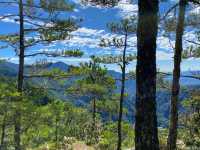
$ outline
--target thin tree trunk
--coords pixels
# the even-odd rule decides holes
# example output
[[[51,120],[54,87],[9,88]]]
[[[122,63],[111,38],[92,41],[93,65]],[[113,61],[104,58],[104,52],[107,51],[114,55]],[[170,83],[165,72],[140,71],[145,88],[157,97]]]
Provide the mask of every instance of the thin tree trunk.
[[[5,142],[6,128],[6,114],[3,119],[2,126],[1,131],[2,129],[1,138],[0,150],[4,150],[5,148]]]
[[[95,131],[97,130],[96,119],[96,98],[93,98],[93,102],[92,100],[93,104],[93,110],[92,114],[93,120],[92,133],[93,131],[92,135],[93,133],[93,137],[96,143],[98,140],[98,136],[97,136]]]
[[[24,66],[24,49],[25,51],[24,42],[24,23],[23,6],[23,1],[21,0],[19,0],[19,8],[20,24],[20,46],[19,63],[18,80],[18,91],[22,96],[23,86],[23,82]],[[17,103],[17,106],[15,114],[15,118],[14,122],[15,128],[14,134],[15,150],[21,150],[21,136],[21,113],[19,101],[21,101],[20,99]]]
[[[93,102],[93,128],[95,131],[96,127],[96,99],[94,97]]]
[[[58,150],[58,125],[59,119],[58,118],[58,114],[56,114],[56,119],[55,132],[55,138],[56,146],[56,150]]]
[[[19,65],[18,80],[18,91],[21,93],[23,90],[23,84],[24,74],[23,76],[24,72],[24,53],[25,49],[24,42],[24,22],[23,9],[23,5],[22,0],[20,0],[19,6],[20,14],[20,48],[19,61]]]
[[[121,130],[122,127],[121,127],[123,112],[123,104],[124,98],[125,86],[125,82],[126,66],[126,56],[127,40],[127,34],[126,32],[125,39],[125,44],[123,54],[123,60],[122,69],[121,67],[122,71],[121,87],[120,100],[119,110],[118,125],[118,137],[117,150],[121,150],[122,138],[122,130],[121,132],[122,128]]]
[[[156,103],[156,43],[158,28],[158,16],[159,0],[148,1],[150,0],[138,0],[139,10],[139,14],[137,34],[137,46],[138,50],[137,55],[136,78],[136,112],[135,135],[135,150],[159,150],[158,130],[157,127]]]
[[[177,133],[178,115],[178,103],[180,87],[180,82],[179,84],[180,76],[181,68],[180,68],[182,56],[182,49],[183,51],[182,44],[182,39],[184,32],[184,26],[185,14],[186,4],[187,4],[186,0],[180,0],[179,5],[179,14],[176,32],[176,41],[175,45],[174,64],[173,78],[172,89],[171,103],[170,120],[169,128],[168,145],[168,150],[174,150],[176,149]]]

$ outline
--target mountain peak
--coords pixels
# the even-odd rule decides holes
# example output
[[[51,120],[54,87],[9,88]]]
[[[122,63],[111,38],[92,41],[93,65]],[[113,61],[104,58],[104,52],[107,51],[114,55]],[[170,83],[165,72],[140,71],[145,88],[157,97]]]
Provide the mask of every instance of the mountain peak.
[[[53,63],[47,68],[52,69],[57,68],[63,71],[67,71],[69,69],[69,65],[68,65],[63,62],[59,61],[54,63]]]

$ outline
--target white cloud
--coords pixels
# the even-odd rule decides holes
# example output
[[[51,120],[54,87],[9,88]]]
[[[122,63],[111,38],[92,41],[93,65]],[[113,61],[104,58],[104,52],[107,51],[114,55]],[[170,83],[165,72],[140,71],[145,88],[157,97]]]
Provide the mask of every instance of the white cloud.
[[[200,14],[200,6],[194,6],[192,10],[189,12],[192,14]]]
[[[16,19],[18,18],[12,18],[14,17],[10,18],[5,18],[0,20],[0,22],[11,23],[18,24],[19,23]],[[0,17],[1,19],[1,15]]]
[[[15,56],[11,57],[0,57],[0,60],[5,60],[13,63],[18,64],[18,62],[19,58]]]
[[[34,24],[42,26],[50,27],[54,25],[51,23],[46,23],[41,21],[28,19],[26,18],[24,22],[25,25],[30,26],[34,26]],[[4,19],[3,16],[0,16],[0,22],[11,23],[15,24],[19,24],[19,17],[15,16],[9,17],[5,17]],[[8,16],[12,14],[7,14],[4,16]],[[1,19],[2,17],[3,19]]]
[[[138,10],[138,5],[136,4],[131,4],[133,3],[129,0],[121,0],[117,6],[115,8],[119,9],[119,15],[123,17],[128,17],[134,15],[136,15]]]

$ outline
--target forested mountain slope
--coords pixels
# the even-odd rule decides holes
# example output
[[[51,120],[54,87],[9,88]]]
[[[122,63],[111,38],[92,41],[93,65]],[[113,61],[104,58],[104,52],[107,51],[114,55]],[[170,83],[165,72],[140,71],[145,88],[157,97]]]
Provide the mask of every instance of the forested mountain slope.
[[[35,78],[30,81],[31,83],[37,85],[44,86],[54,90],[49,90],[49,94],[63,100],[70,100],[70,101],[78,106],[82,106],[87,107],[89,102],[86,97],[83,97],[79,99],[70,97],[66,94],[65,90],[66,88],[71,86],[76,79],[77,78],[69,79],[65,79],[65,84],[60,84],[59,81],[56,81],[52,79],[47,79]],[[157,93],[158,113],[159,126],[161,126],[165,127],[168,125],[169,109],[170,96],[170,92],[171,91],[158,89]],[[125,100],[124,105],[128,110],[128,113],[124,116],[126,116],[125,119],[132,123],[134,123],[134,116],[135,100],[134,102],[135,96],[135,80],[133,79],[128,79],[126,82],[126,92],[128,95]],[[0,75],[6,76],[9,77],[16,77],[17,75],[18,65],[13,63],[6,62],[2,62],[1,64],[0,62]],[[183,90],[180,98],[185,99],[190,91],[184,90],[187,89],[191,90],[196,88],[200,88],[200,81],[198,80],[187,78],[182,78],[181,83],[183,87]],[[67,71],[68,70],[70,66],[62,62],[59,62],[55,63],[50,63],[46,65],[44,69],[50,70],[55,69],[59,69],[63,71]],[[113,78],[118,79],[120,78],[121,74],[121,73],[113,71],[108,71],[108,75],[109,73]],[[120,88],[120,83],[118,80],[116,83],[117,90],[116,88],[115,92],[119,94]],[[30,70],[31,66],[26,66],[25,69],[27,74]],[[188,72],[190,71],[182,73],[185,75],[188,75],[195,72]],[[167,80],[171,80],[170,76],[165,79]],[[44,98],[44,102],[48,99]],[[181,109],[180,109],[181,112],[185,110]],[[117,118],[113,118],[114,120]],[[194,71],[197,72],[198,74],[198,71]]]

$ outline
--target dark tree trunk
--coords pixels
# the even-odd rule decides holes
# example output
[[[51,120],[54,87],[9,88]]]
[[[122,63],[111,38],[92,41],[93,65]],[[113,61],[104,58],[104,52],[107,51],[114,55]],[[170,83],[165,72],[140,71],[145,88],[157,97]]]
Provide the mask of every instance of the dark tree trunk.
[[[122,69],[121,87],[120,100],[119,110],[118,125],[118,137],[117,150],[121,150],[122,136],[121,128],[123,127],[121,127],[123,112],[123,103],[124,99],[125,87],[125,82],[126,66],[126,56],[127,40],[127,34],[126,32],[125,39],[125,45],[123,53],[123,62],[121,70]]]
[[[56,119],[55,132],[55,137],[56,149],[58,149],[58,142],[59,144],[58,137],[58,124],[59,120],[58,117],[59,119],[58,114],[56,114]]]
[[[6,114],[3,119],[1,130],[2,130],[1,133],[1,137],[0,150],[4,150],[5,148],[5,143],[6,129]]]
[[[23,82],[24,66],[24,49],[25,51],[24,42],[24,24],[23,7],[23,1],[21,0],[19,0],[19,9],[20,25],[20,42],[19,40],[20,46],[19,60],[19,64],[18,81],[18,91],[22,96],[23,88]],[[21,132],[21,114],[19,101],[21,101],[20,99],[17,103],[17,106],[15,114],[15,129],[14,134],[15,150],[21,150],[21,136],[20,138]]]
[[[176,41],[175,45],[174,64],[173,78],[172,89],[171,103],[170,120],[169,130],[168,143],[168,149],[170,150],[174,150],[176,149],[177,133],[178,115],[178,103],[180,87],[180,82],[179,84],[180,77],[181,67],[180,69],[182,54],[182,49],[183,51],[182,44],[182,39],[184,32],[184,25],[185,15],[186,3],[187,5],[186,0],[180,0],[179,5],[179,14],[176,32]]]
[[[96,120],[96,110],[97,112],[96,107],[96,98],[93,98],[93,102],[92,100],[93,104],[92,117],[93,117],[92,128],[93,139],[94,139],[96,143],[98,140],[98,136],[96,134],[97,127]]]
[[[96,99],[94,97],[93,102],[93,128],[95,131],[96,127]]]
[[[19,59],[19,65],[18,80],[18,91],[21,93],[23,90],[23,82],[24,74],[23,76],[24,72],[24,53],[25,49],[24,42],[24,22],[23,9],[23,5],[22,0],[20,0],[19,5],[20,15],[19,13],[20,17],[20,42],[19,40],[20,44],[20,48]]]
[[[159,4],[158,0],[138,0],[139,10],[139,14],[137,34],[137,46],[138,50],[137,55],[136,80],[136,112],[135,135],[135,146],[136,150],[159,150],[158,130],[157,127],[156,103],[156,44],[158,25],[158,12]]]

